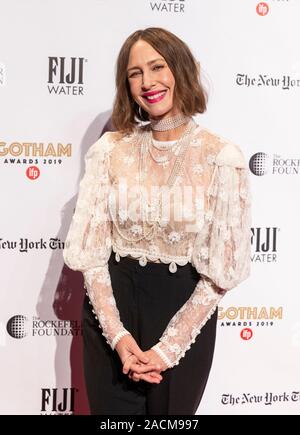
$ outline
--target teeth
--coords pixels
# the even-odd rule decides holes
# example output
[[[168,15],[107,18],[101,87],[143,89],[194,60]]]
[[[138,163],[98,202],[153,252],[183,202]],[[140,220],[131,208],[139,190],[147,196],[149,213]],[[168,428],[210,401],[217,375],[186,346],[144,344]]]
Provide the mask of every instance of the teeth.
[[[165,91],[164,91],[162,92],[161,92],[151,96],[147,96],[146,98],[151,100],[159,97],[165,93]]]

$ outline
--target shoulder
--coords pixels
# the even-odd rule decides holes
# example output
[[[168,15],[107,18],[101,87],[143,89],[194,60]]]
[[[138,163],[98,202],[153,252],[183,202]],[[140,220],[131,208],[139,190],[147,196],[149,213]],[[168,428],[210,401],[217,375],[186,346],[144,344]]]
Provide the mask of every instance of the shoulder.
[[[93,143],[88,149],[85,157],[86,159],[99,158],[104,158],[108,156],[116,145],[117,141],[119,141],[122,135],[121,136],[120,132],[107,131],[101,135],[96,142]]]
[[[221,149],[216,157],[215,164],[218,166],[229,166],[239,168],[246,168],[247,166],[246,160],[244,155],[240,147],[234,143],[232,142],[228,142]]]
[[[240,146],[230,140],[225,138],[218,134],[213,132],[206,128],[201,128],[199,125],[197,129],[197,134],[201,139],[204,154],[208,156],[213,156],[214,163],[218,166],[228,166],[240,168],[246,168],[247,166],[246,160],[243,152]]]

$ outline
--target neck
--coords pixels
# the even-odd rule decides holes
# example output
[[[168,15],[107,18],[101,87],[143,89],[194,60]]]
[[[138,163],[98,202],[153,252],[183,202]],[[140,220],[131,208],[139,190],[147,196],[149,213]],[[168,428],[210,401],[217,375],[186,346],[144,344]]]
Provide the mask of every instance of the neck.
[[[152,136],[155,140],[162,141],[170,141],[179,139],[182,135],[185,129],[186,129],[187,123],[184,124],[174,129],[173,129],[165,131],[158,131],[152,130]]]
[[[190,117],[188,117],[182,113],[179,112],[175,113],[171,115],[169,114],[162,117],[154,118],[150,118],[150,123],[152,131],[152,136],[155,140],[162,141],[170,141],[179,139],[182,135],[185,130],[188,123],[190,121]]]

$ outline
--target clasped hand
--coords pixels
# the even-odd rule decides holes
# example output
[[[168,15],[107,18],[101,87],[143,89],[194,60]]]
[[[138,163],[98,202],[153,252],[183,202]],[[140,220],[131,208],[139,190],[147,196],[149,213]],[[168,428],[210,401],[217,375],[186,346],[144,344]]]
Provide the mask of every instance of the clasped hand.
[[[168,368],[164,361],[160,357],[152,348],[144,352],[139,347],[134,338],[128,334],[120,339],[115,348],[118,353],[123,365],[123,373],[128,375],[130,379],[136,382],[140,380],[144,380],[150,383],[160,383],[163,378],[160,373]]]

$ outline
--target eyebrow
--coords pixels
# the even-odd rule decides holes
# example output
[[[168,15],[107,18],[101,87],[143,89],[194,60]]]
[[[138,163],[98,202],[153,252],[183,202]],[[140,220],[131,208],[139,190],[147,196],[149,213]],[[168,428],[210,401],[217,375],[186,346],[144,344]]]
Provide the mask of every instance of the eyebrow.
[[[152,60],[148,62],[147,61],[147,65],[150,65],[155,62],[159,60],[165,61],[164,60],[163,58],[158,58],[153,60]],[[130,68],[126,71],[128,72],[133,69],[138,69],[141,67],[137,66],[134,66]]]

